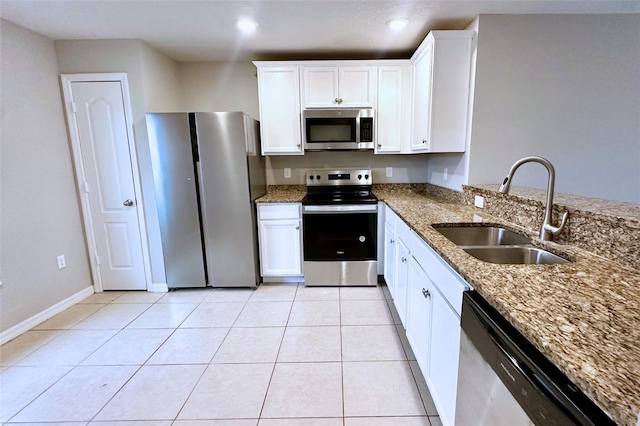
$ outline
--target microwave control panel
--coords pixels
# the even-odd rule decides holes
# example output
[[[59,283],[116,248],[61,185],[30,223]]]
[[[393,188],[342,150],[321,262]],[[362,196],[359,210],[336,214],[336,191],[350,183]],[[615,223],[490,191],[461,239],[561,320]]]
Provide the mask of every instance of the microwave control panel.
[[[360,117],[360,142],[373,142],[373,117]]]

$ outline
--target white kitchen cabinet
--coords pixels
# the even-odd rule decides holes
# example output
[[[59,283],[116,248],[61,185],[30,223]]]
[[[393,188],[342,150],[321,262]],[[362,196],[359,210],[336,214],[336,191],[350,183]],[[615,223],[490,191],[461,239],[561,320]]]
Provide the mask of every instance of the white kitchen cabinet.
[[[385,278],[399,316],[406,331],[407,338],[428,386],[439,414],[444,425],[453,425],[455,415],[460,335],[460,317],[463,292],[471,288],[424,240],[386,205],[385,210]]]
[[[305,108],[374,108],[376,103],[376,79],[375,66],[303,66],[302,71],[303,104]]]
[[[431,293],[432,305],[432,314],[431,341],[429,347],[429,365],[427,383],[443,425],[453,425],[455,418],[456,399],[458,376],[458,365],[460,350],[460,338],[461,330],[459,317],[436,287]]]
[[[431,31],[411,58],[414,68],[413,129],[411,140],[411,151],[436,153],[443,152],[464,152],[467,138],[471,67],[471,58],[475,31]]]
[[[299,66],[282,66],[277,63],[265,62],[254,62],[258,70],[258,87],[262,155],[303,155],[301,124],[300,88]]]
[[[396,237],[395,232],[392,226],[389,222],[385,222],[385,231],[384,254],[384,278],[391,296],[395,298],[395,260],[397,243],[395,243]]]
[[[270,204],[258,205],[259,246],[261,275],[265,277],[278,277],[299,276],[303,275],[302,266],[303,262],[302,249],[302,230],[301,207],[300,203],[283,203],[281,204]]]
[[[411,121],[412,81],[413,67],[409,65],[396,65],[392,66],[379,66],[377,80],[378,90],[376,112],[376,139],[375,154],[396,154],[409,152],[408,148],[411,137]]]
[[[420,265],[412,255],[409,261],[408,291],[407,296],[407,321],[406,332],[407,338],[411,346],[421,371],[428,371],[429,366],[430,350],[429,345],[431,332],[432,316],[432,295],[435,290],[433,285]]]
[[[396,240],[394,244],[396,245],[394,266],[395,270],[395,285],[393,300],[400,319],[405,328],[407,327],[406,317],[407,307],[408,277],[410,252],[407,245],[408,238],[410,234],[410,229],[406,223],[397,216],[395,227]]]

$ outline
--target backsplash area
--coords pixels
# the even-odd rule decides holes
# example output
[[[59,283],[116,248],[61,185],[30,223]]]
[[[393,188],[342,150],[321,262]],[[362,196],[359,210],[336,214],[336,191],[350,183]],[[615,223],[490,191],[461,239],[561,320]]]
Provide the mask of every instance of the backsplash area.
[[[554,195],[553,225],[559,224],[560,217],[565,211],[569,211],[569,218],[566,226],[562,233],[554,238],[557,243],[574,245],[628,267],[636,269],[640,269],[640,205],[634,204],[558,193]],[[483,211],[512,223],[537,232],[540,228],[545,207],[546,191],[521,187],[512,187],[509,194],[502,194],[497,192],[499,185],[472,185],[463,187],[463,200],[467,205],[474,206],[475,195],[484,197],[484,209],[476,208],[479,212]]]
[[[428,182],[428,155],[376,155],[371,151],[337,151],[313,152],[307,151],[304,155],[296,156],[268,156],[266,163],[267,185],[289,185],[306,184],[305,179],[306,172],[310,170],[371,169],[374,183],[395,183]],[[284,178],[284,168],[291,168],[291,178]],[[386,177],[386,167],[392,167],[393,177]]]

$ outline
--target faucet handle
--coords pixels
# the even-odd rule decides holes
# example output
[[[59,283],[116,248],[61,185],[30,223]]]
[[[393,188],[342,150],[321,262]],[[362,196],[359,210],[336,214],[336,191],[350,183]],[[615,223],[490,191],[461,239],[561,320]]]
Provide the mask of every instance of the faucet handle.
[[[555,236],[561,233],[565,226],[568,218],[568,212],[565,211],[562,217],[560,225],[557,227],[555,227],[550,224],[544,224],[543,228]]]

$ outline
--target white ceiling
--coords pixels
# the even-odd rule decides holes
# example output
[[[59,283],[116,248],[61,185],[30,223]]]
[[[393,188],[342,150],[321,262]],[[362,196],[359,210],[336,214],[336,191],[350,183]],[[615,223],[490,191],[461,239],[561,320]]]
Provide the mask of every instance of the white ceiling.
[[[0,17],[56,40],[69,39],[141,39],[179,62],[254,60],[361,58],[407,58],[431,29],[463,29],[479,14],[620,13],[640,13],[640,0],[625,1],[611,0],[533,0],[464,1],[458,0],[433,1],[345,0],[264,0],[260,1],[224,0],[193,1],[189,0],[0,0]],[[260,25],[253,34],[244,37],[235,27],[234,20],[241,17],[251,17]],[[409,25],[401,32],[394,32],[384,24],[394,16],[410,19]]]

